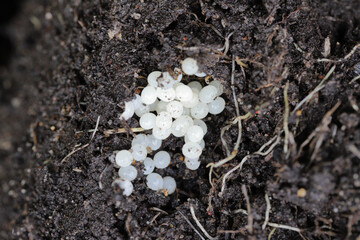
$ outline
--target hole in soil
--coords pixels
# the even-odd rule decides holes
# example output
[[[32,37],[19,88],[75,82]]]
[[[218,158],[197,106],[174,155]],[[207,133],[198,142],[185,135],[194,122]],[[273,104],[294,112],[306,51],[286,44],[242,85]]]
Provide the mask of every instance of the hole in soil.
[[[10,62],[11,56],[14,50],[14,47],[9,37],[5,35],[0,33],[0,65],[6,66],[6,65]]]
[[[346,35],[348,31],[349,27],[347,23],[345,22],[340,22],[336,28],[335,35],[334,33],[335,37],[335,41],[340,43],[344,43],[346,40]]]

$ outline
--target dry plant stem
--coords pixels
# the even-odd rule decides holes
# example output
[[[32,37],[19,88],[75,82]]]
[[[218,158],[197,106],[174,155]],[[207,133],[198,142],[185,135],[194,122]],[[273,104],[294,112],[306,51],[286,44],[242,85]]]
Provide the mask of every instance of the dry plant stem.
[[[233,125],[227,125],[221,129],[221,133],[220,135],[221,141],[225,149],[226,153],[229,158],[230,155],[230,151],[227,145],[226,141],[223,136],[224,136],[225,132],[230,129],[230,127]]]
[[[351,80],[349,84],[351,84],[358,80],[359,78],[360,80],[360,75],[357,76]]]
[[[354,46],[352,50],[351,50],[349,54],[347,54],[344,58],[337,60],[325,59],[327,58],[323,59],[319,59],[316,61],[321,62],[341,62],[345,60],[346,60],[351,57],[360,46],[360,43],[358,43],[358,44]]]
[[[269,216],[271,208],[271,206],[269,198],[267,193],[265,193],[266,206],[265,219],[264,224],[262,226],[263,231],[265,229],[267,224],[269,220]]]
[[[277,228],[273,228],[269,234],[268,236],[268,240],[271,240],[272,235],[273,235]]]
[[[258,151],[252,154],[246,155],[239,164],[232,169],[223,176],[222,185],[221,189],[220,196],[222,195],[226,185],[226,181],[230,174],[232,173],[238,169],[242,170],[243,165],[251,156],[256,154],[261,156],[265,156],[269,154],[273,149],[280,141],[280,136],[276,136],[262,146],[260,148]],[[262,152],[266,146],[270,145],[275,139],[277,140],[269,147],[269,148],[266,152]],[[211,166],[214,167],[215,165]],[[222,161],[218,162],[219,163]],[[209,167],[209,164],[208,165]]]
[[[251,155],[246,155],[238,165],[229,171],[225,174],[222,181],[222,185],[220,195],[221,197],[222,195],[226,185],[226,181],[228,177],[228,176],[238,169],[242,170],[243,165],[248,159]]]
[[[114,134],[125,133],[129,132],[124,128],[119,128],[117,129],[109,129],[104,131],[104,135],[106,136]],[[140,127],[136,128],[130,128],[131,131],[136,132],[141,132],[146,131],[146,130]]]
[[[180,210],[179,212],[185,220],[198,235],[202,240],[206,240],[205,239],[200,233],[188,219]]]
[[[284,144],[283,150],[286,155],[288,151],[289,135],[289,130],[288,126],[289,110],[288,93],[288,91],[289,83],[287,82],[284,89],[284,93],[285,111],[283,121],[283,128],[285,133]]]
[[[248,218],[248,225],[246,227],[250,234],[254,233],[253,232],[253,217],[251,213],[251,209],[250,202],[246,187],[247,186],[243,185],[241,187],[243,195],[244,195],[246,201],[248,216],[247,214]]]
[[[194,208],[192,204],[190,204],[190,211],[193,218],[197,225],[207,238],[211,240],[215,240],[218,238],[214,238],[208,234],[204,227],[203,227],[197,218],[195,214]]]
[[[102,116],[98,116],[95,128],[93,133],[90,139],[89,143],[86,144],[82,146],[75,146],[73,151],[72,151],[68,154],[61,160],[61,164],[63,163],[71,156],[75,153],[89,146],[95,135],[98,129],[99,124],[100,120],[100,117]]]
[[[305,103],[311,99],[315,94],[316,93],[321,90],[325,86],[322,86],[325,81],[329,78],[334,71],[336,67],[335,64],[329,71],[324,78],[314,90],[308,95],[299,103],[297,105],[291,113],[292,114],[293,114]]]
[[[352,144],[348,146],[348,150],[350,150],[356,157],[360,159],[360,150],[358,149],[357,148],[355,145]]]
[[[341,104],[341,102],[339,102],[333,106],[324,116],[321,122],[316,128],[300,146],[300,147],[296,156],[295,155],[295,159],[299,158],[302,152],[304,147],[310,143],[313,139],[315,137],[320,133],[327,131],[327,128],[331,121],[331,116]],[[320,147],[323,140],[323,138],[321,134],[320,136],[316,138],[315,150],[312,155],[310,161],[309,165],[315,157],[317,152]]]
[[[289,230],[294,231],[300,233],[301,231],[301,229],[294,227],[289,226],[275,223],[270,222],[266,225],[276,228],[280,228]]]

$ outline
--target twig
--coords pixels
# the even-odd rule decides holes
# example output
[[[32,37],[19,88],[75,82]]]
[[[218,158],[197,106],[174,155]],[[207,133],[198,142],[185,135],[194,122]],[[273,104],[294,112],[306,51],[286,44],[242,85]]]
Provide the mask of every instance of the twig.
[[[249,157],[256,154],[257,155],[265,156],[268,155],[279,142],[280,141],[280,137],[278,136],[276,136],[262,146],[260,148],[258,151],[251,154],[245,156],[240,163],[228,172],[223,176],[222,185],[220,195],[222,195],[226,185],[226,181],[230,174],[237,170],[238,169],[242,170],[243,164],[247,161]],[[262,152],[266,146],[270,145],[275,139],[277,140],[269,147],[269,148],[266,152]],[[216,165],[211,165],[213,167],[217,167],[217,165],[215,164]],[[220,161],[216,163],[221,163],[221,161]],[[209,167],[210,164],[208,164]],[[223,164],[219,165],[220,166]]]
[[[98,116],[95,129],[93,133],[89,142],[89,143],[86,144],[82,146],[76,147],[75,148],[75,149],[68,154],[61,160],[61,164],[63,163],[71,156],[75,153],[89,146],[95,135],[98,129],[98,127],[100,119],[101,116]]]
[[[226,56],[230,46],[230,37],[233,35],[234,31],[232,32],[226,37],[225,38],[225,43],[224,48],[225,46],[224,55]]]
[[[206,240],[205,239],[200,233],[188,219],[180,210],[179,212],[185,220],[198,235],[202,240]]]
[[[336,67],[336,65],[334,65],[329,71],[324,78],[310,94],[308,95],[298,104],[297,105],[291,113],[292,114],[294,114],[302,105],[313,97],[315,93],[316,93],[321,90],[321,89],[325,87],[321,85],[323,85],[323,84],[330,76],[334,71]]]
[[[165,211],[161,209],[155,207],[151,207],[150,210],[160,212],[166,215],[167,215],[169,214]]]
[[[271,206],[269,198],[267,193],[265,193],[266,207],[265,220],[263,225],[262,226],[263,231],[265,229],[267,224],[268,224],[269,219],[269,215],[271,208]]]
[[[248,216],[248,225],[246,227],[250,234],[254,233],[253,232],[253,217],[251,213],[251,209],[250,202],[246,187],[247,186],[243,185],[242,184],[241,189],[246,201]]]
[[[125,133],[129,132],[124,128],[119,128],[117,129],[108,129],[103,132],[105,136],[111,135],[112,134]],[[131,131],[136,132],[141,132],[146,131],[146,130],[140,127],[136,127],[138,128],[130,128]]]
[[[359,79],[360,79],[360,75],[359,75],[355,77],[348,83],[351,84]]]
[[[112,165],[107,165],[101,173],[99,177],[99,183],[98,181],[99,187],[99,189],[102,190],[103,189],[102,178],[104,174],[108,169],[110,167],[112,167]]]
[[[225,174],[222,181],[222,185],[221,189],[220,196],[222,195],[225,188],[227,177],[232,173],[238,169],[242,170],[242,167],[243,165],[248,159],[251,155],[246,155],[238,165],[229,171]]]
[[[358,149],[357,148],[355,145],[352,144],[348,146],[348,150],[350,150],[356,157],[360,159],[360,150]]]
[[[271,240],[272,235],[273,235],[277,228],[273,228],[270,232],[268,236],[268,240]]]
[[[244,229],[240,229],[238,230],[219,230],[218,233],[230,234],[243,233],[241,234],[245,235],[245,233]]]
[[[343,58],[337,60],[325,59],[319,59],[316,61],[321,62],[341,62],[348,59],[349,58],[354,54],[357,49],[358,48],[360,47],[360,43],[356,45],[355,45],[352,50],[351,50],[349,54],[348,54]]]
[[[289,115],[289,107],[288,96],[288,92],[289,82],[287,82],[284,89],[284,93],[285,111],[283,121],[283,128],[285,133],[284,144],[283,150],[285,154],[286,155],[288,151],[289,135],[288,121]]]
[[[208,239],[212,240],[216,240],[218,238],[214,238],[208,234],[208,233],[205,229],[201,224],[197,218],[195,214],[194,208],[192,204],[190,204],[190,211],[193,218],[197,225],[205,235]]]
[[[300,233],[301,233],[301,229],[294,227],[289,226],[275,223],[270,222],[269,221],[267,225],[272,227],[285,229],[293,231]]]

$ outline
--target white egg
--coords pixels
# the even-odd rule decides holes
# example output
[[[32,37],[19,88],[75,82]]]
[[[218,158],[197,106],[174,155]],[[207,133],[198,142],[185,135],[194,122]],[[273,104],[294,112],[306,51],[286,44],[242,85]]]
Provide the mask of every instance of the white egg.
[[[190,58],[186,58],[182,63],[182,69],[185,74],[189,75],[193,75],[198,72],[199,68],[195,59],[188,57]]]
[[[132,163],[133,159],[133,157],[130,151],[126,150],[122,150],[118,152],[117,153],[115,159],[117,165],[121,167],[125,167],[130,165]]]
[[[147,186],[151,189],[155,191],[162,189],[163,185],[163,179],[159,174],[155,173],[150,173],[146,178],[147,182]]]

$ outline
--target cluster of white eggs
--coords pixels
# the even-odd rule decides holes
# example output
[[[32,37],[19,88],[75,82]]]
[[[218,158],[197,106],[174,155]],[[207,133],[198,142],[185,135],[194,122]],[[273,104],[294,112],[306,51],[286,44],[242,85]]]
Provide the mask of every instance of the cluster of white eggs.
[[[225,107],[225,100],[219,96],[223,93],[223,86],[219,81],[215,80],[203,87],[199,81],[193,81],[187,84],[181,82],[184,73],[187,75],[195,75],[198,77],[205,77],[205,73],[199,72],[199,68],[195,59],[191,58],[186,58],[182,63],[182,72],[179,68],[175,68],[171,73],[156,71],[150,73],[147,78],[148,84],[141,92],[141,96],[137,95],[135,99],[125,103],[125,110],[121,116],[122,119],[126,120],[132,117],[134,113],[140,118],[139,123],[142,128],[146,130],[152,131],[152,134],[139,134],[132,140],[132,146],[130,150],[123,150],[115,152],[109,159],[120,169],[118,173],[120,178],[116,180],[122,190],[124,195],[128,196],[132,193],[133,189],[132,181],[137,177],[137,170],[132,164],[135,160],[143,163],[144,167],[143,174],[148,176],[146,178],[146,183],[149,188],[155,191],[161,190],[168,194],[175,193],[176,185],[175,179],[169,176],[163,177],[157,173],[153,172],[155,168],[159,169],[163,169],[169,166],[171,161],[170,153],[164,151],[160,151],[156,153],[152,159],[146,155],[157,150],[161,147],[162,141],[167,138],[172,134],[176,137],[184,137],[185,143],[182,148],[182,152],[185,157],[185,164],[188,169],[195,170],[199,168],[200,164],[199,158],[205,146],[203,138],[207,131],[207,126],[203,120],[209,113],[215,115],[221,113]]]

